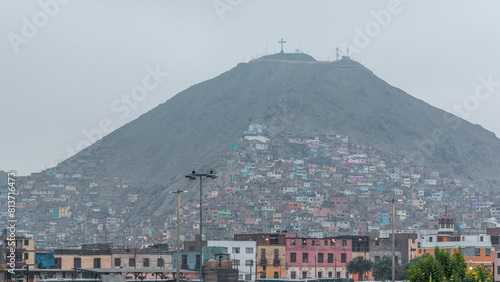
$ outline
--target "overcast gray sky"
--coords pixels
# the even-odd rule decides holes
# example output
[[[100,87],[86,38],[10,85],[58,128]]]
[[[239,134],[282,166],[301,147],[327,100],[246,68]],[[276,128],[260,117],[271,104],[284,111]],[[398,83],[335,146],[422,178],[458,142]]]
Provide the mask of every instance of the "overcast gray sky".
[[[0,4],[0,88],[2,106],[0,112],[0,170],[14,170],[23,175],[50,167],[63,160],[100,134],[130,122],[189,86],[217,76],[240,63],[265,54],[278,52],[280,47],[277,41],[284,38],[286,52],[295,52],[298,48],[319,60],[334,60],[336,46],[345,54],[345,47],[350,45],[351,57],[363,64],[387,82],[436,107],[458,114],[500,136],[500,1],[358,1],[260,0],[146,1],[42,0],[38,1],[2,0]]]

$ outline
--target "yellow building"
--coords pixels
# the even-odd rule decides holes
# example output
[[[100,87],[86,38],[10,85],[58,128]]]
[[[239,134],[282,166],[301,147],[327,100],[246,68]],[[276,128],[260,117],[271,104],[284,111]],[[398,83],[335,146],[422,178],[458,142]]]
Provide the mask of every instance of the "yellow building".
[[[66,206],[68,207],[60,207],[59,210],[59,217],[69,217],[70,215],[70,206]]]
[[[64,249],[54,250],[54,257],[55,263],[57,268],[65,270],[70,270],[74,268],[112,268],[111,260],[112,256],[111,251],[109,245],[103,244],[94,244],[92,245],[83,245],[81,249]]]
[[[257,245],[257,277],[262,278],[286,278],[286,245]]]
[[[257,245],[256,264],[256,278],[286,278],[286,244],[285,237],[296,237],[297,234],[291,233],[289,234],[234,234],[234,241],[256,241]]]
[[[15,261],[16,268],[25,268],[28,264],[32,269],[35,265],[35,242],[33,239],[21,237],[15,238],[16,259],[16,263]],[[5,243],[10,246],[9,242]]]

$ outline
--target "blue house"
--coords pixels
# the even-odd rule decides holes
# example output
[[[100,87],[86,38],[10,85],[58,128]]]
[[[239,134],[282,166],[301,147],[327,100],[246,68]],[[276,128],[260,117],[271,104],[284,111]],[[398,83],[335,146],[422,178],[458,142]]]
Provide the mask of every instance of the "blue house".
[[[390,223],[390,214],[388,213],[384,213],[380,212],[378,213],[379,217],[379,226],[382,226]]]

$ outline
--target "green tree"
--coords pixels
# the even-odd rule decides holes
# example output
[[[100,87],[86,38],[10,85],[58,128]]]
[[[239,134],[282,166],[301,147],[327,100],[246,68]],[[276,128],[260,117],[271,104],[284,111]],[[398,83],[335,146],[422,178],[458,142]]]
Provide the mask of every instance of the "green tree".
[[[359,274],[360,278],[360,280],[363,280],[364,273],[365,273],[369,272],[372,268],[372,262],[363,258],[364,257],[356,257],[347,264],[347,271],[352,274],[355,274],[353,273]]]
[[[494,281],[494,278],[492,273],[491,270],[484,268],[486,267],[482,264],[479,266],[477,266],[473,268],[470,272],[466,273],[464,278],[463,281],[466,282],[474,282],[478,281],[487,282]]]
[[[375,279],[375,280],[380,281],[392,280],[392,257],[390,256],[384,255],[384,256],[375,262],[373,266],[373,270],[372,274]]]
[[[396,275],[397,280],[408,280],[408,273],[411,268],[419,262],[424,259],[428,257],[429,255],[430,254],[426,253],[422,255],[422,256],[414,258],[408,262],[405,263],[401,268],[399,275]]]
[[[408,274],[409,281],[414,282],[442,281],[451,282],[476,282],[480,281],[485,282],[493,281],[493,277],[492,272],[484,267],[484,265],[474,267],[470,272],[467,272],[467,266],[460,248],[458,249],[451,255],[447,252],[436,247],[434,252],[434,256],[429,256],[419,261],[410,268]]]

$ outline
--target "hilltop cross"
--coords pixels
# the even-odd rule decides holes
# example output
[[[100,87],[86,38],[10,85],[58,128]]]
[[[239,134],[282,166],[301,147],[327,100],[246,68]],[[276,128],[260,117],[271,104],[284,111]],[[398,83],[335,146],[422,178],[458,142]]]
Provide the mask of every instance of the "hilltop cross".
[[[277,42],[281,44],[281,53],[284,53],[283,48],[283,44],[287,42],[283,40],[283,39],[282,37],[281,41],[279,41]]]

